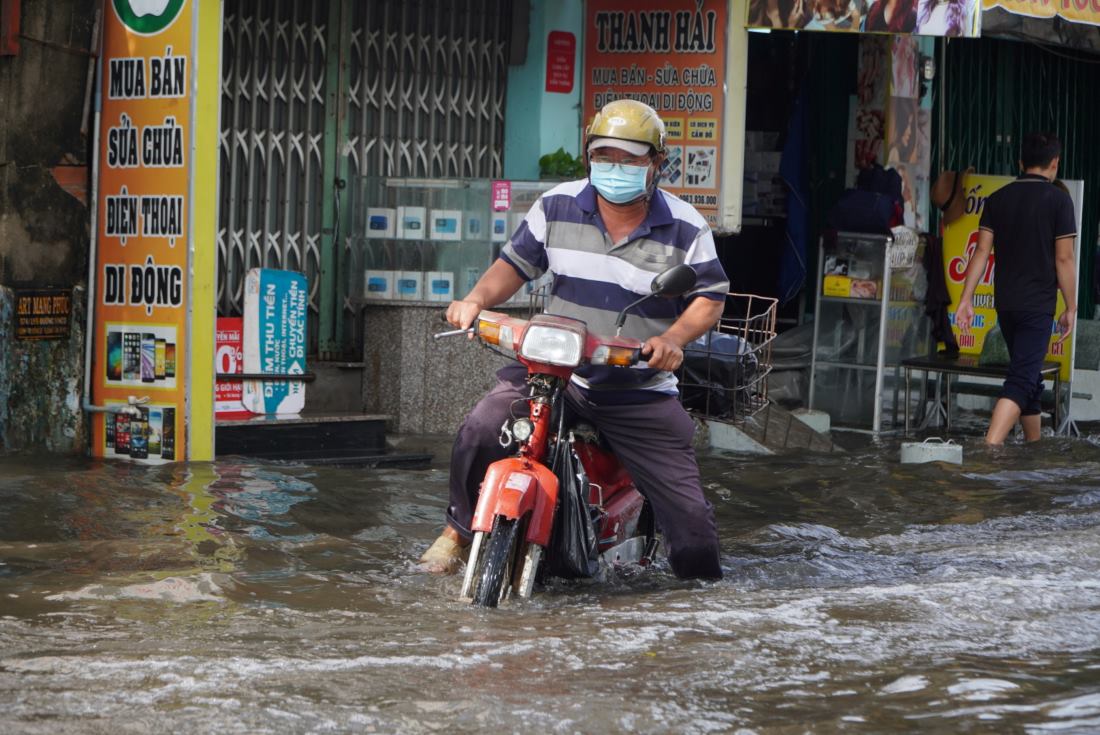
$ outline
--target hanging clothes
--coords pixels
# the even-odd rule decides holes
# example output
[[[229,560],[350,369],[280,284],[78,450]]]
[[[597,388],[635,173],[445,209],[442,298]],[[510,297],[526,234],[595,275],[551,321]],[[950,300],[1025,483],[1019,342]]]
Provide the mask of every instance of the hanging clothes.
[[[928,287],[925,299],[925,312],[932,322],[931,331],[932,337],[938,342],[943,342],[945,346],[942,353],[954,356],[959,354],[959,348],[950,321],[949,312],[952,301],[947,289],[943,260],[943,243],[942,238],[927,233],[923,259],[928,281]]]
[[[778,280],[778,292],[780,304],[785,304],[795,298],[804,286],[807,275],[806,255],[809,236],[809,187],[807,181],[808,140],[806,120],[807,97],[806,84],[795,102],[781,156],[779,173],[788,191],[787,217],[783,251],[781,256]]]

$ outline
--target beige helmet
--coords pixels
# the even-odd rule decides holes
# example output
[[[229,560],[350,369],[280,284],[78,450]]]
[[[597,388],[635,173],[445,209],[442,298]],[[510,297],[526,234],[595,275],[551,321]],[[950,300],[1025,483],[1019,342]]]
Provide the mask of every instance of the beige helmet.
[[[665,152],[665,125],[653,108],[641,102],[627,99],[622,99],[609,103],[596,113],[586,131],[585,142],[586,155],[592,141],[597,138],[609,138],[643,143],[649,145],[658,153]]]

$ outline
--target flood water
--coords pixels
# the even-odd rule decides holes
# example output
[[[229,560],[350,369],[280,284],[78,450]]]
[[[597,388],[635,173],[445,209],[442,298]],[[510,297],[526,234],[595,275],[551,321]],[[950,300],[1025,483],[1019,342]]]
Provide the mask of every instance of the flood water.
[[[372,470],[243,463],[151,468],[78,460],[0,457],[0,733],[115,732],[667,732],[802,733],[806,732],[1091,733],[1100,731],[1100,448],[1092,441],[1047,439],[1038,446],[989,451],[969,439],[964,466],[899,465],[897,443],[866,444],[845,454],[755,458],[716,453],[700,455],[706,486],[718,513],[726,578],[718,583],[680,583],[663,566],[594,583],[553,586],[529,602],[482,612],[456,600],[460,580],[415,574],[414,562],[438,532],[446,500],[445,445],[430,470]]]

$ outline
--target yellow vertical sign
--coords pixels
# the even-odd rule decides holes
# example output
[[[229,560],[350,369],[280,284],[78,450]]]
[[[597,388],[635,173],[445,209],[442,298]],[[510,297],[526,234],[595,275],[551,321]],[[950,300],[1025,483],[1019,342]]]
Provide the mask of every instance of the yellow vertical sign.
[[[223,2],[219,0],[195,0],[195,98],[193,102],[193,136],[191,174],[191,275],[189,348],[188,439],[188,459],[204,461],[214,459],[215,342],[216,321],[218,175],[219,151],[221,46],[223,27]]]
[[[961,334],[955,323],[955,312],[962,293],[967,266],[977,246],[980,219],[986,199],[995,191],[1015,180],[1011,177],[969,174],[964,180],[962,193],[966,198],[965,214],[944,228],[943,256],[947,288],[952,302],[950,320],[962,354],[981,354],[987,334],[995,327],[997,320],[994,292],[996,252],[996,244],[975,290],[973,301],[975,317],[968,335]],[[1046,359],[1061,364],[1060,376],[1062,380],[1070,380],[1071,338],[1060,343],[1055,320],[1052,319],[1052,331]],[[1055,317],[1065,311],[1065,301],[1059,289]]]
[[[189,457],[185,433],[189,371],[188,319],[190,284],[190,177],[191,173],[194,22],[192,0],[105,0],[101,67],[97,197],[96,314],[94,336],[93,401],[99,405],[126,404],[132,396],[140,401],[140,415],[97,414],[93,428],[93,455],[149,461],[172,461]]]

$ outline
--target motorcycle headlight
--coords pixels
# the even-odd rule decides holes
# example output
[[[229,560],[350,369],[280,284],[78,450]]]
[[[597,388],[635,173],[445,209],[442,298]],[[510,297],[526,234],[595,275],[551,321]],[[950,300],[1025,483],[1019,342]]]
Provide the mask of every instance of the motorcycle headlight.
[[[514,438],[520,442],[525,442],[530,438],[534,430],[534,425],[529,419],[521,418],[515,421],[512,426],[512,433]]]
[[[562,366],[575,367],[580,364],[583,353],[583,335],[576,332],[547,325],[531,324],[524,334],[520,350],[520,356],[533,361]]]

